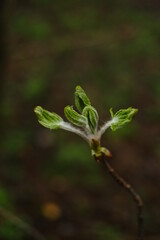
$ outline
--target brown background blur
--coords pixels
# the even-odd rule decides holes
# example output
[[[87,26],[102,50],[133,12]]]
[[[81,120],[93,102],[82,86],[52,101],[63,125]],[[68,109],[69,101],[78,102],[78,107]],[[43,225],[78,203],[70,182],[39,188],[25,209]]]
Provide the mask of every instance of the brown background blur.
[[[160,82],[160,1],[116,0],[20,0],[0,0],[0,68],[1,132],[0,185],[0,205],[9,210],[37,229],[45,236],[46,240],[85,240],[89,238],[93,240],[131,240],[136,238],[136,210],[133,202],[129,195],[114,182],[106,171],[92,159],[88,146],[80,138],[73,134],[59,130],[52,132],[39,125],[33,110],[35,106],[39,105],[64,117],[63,110],[66,105],[74,104],[74,90],[76,85],[80,85],[84,88],[100,115],[100,124],[110,119],[109,108],[113,107],[114,111],[131,106],[136,107],[140,110],[132,123],[114,133],[108,130],[103,138],[103,145],[109,148],[113,155],[112,164],[122,176],[130,182],[140,194],[144,201],[145,231],[144,239],[156,240],[160,238],[160,158],[159,126],[160,114],[159,110]],[[0,216],[0,239],[9,240],[34,239],[8,218]]]

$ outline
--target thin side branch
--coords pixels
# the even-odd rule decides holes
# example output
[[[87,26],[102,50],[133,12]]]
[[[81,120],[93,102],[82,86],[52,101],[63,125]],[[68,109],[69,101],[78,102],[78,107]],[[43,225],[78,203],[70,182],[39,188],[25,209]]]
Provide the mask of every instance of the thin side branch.
[[[113,121],[114,120],[109,120],[111,121],[106,122],[100,129],[98,132],[97,136],[99,137],[97,138],[101,138],[101,137],[104,133],[111,125],[111,124]]]
[[[141,198],[129,183],[124,180],[114,169],[109,162],[106,156],[103,154],[101,157],[95,158],[98,162],[102,162],[106,167],[111,176],[116,180],[118,184],[127,190],[135,202],[137,207],[138,226],[137,233],[137,240],[142,240],[143,228],[143,213],[142,215],[143,202]]]
[[[60,126],[61,129],[72,132],[78,135],[84,139],[85,141],[89,142],[88,138],[85,132],[84,132],[78,128],[74,126],[67,122],[62,121],[61,125]]]

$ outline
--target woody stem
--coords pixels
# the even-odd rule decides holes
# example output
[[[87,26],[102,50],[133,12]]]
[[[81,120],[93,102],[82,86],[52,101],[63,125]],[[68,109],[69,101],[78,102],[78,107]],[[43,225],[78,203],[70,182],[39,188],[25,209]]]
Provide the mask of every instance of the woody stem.
[[[103,153],[102,156],[98,157],[95,157],[95,158],[98,162],[102,162],[104,164],[108,171],[111,176],[116,180],[118,184],[127,190],[135,202],[137,207],[137,218],[138,223],[137,236],[137,240],[142,240],[143,226],[143,213],[142,215],[143,202],[141,198],[129,183],[124,180],[114,169],[109,162],[107,158]]]

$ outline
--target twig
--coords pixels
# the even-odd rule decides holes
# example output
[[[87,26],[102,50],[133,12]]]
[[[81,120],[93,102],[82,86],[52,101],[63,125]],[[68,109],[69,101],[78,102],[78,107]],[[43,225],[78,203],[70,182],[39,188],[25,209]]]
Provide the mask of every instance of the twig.
[[[114,169],[109,162],[107,158],[103,153],[102,156],[98,157],[95,157],[96,161],[101,162],[105,165],[107,169],[110,174],[118,183],[118,184],[126,189],[132,197],[135,202],[136,202],[137,210],[138,223],[137,236],[137,240],[142,240],[143,228],[143,213],[142,215],[143,202],[141,198],[132,187],[129,183],[124,180]]]

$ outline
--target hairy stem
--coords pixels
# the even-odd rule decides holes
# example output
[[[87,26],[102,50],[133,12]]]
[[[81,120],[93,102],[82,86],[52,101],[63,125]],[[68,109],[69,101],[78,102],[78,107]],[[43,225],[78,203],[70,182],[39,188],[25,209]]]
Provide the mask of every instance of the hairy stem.
[[[95,158],[98,162],[102,162],[106,167],[111,176],[116,180],[118,184],[127,190],[135,202],[137,207],[137,218],[138,223],[137,236],[137,240],[142,240],[143,228],[143,213],[142,215],[143,202],[141,198],[129,183],[124,180],[114,169],[109,162],[107,158],[103,153],[100,157],[95,157]]]

